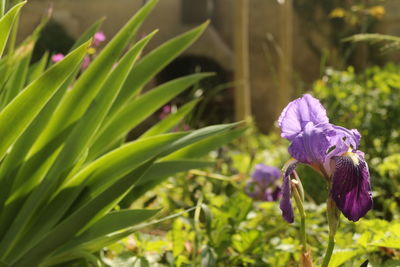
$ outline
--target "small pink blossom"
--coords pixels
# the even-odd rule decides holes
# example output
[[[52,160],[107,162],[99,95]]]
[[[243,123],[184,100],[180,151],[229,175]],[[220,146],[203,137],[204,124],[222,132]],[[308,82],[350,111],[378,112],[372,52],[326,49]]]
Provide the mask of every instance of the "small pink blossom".
[[[169,105],[167,105],[163,107],[162,110],[162,111],[159,116],[160,119],[163,119],[169,115],[167,114],[170,114],[172,110],[172,107]]]
[[[51,57],[52,62],[56,63],[57,62],[61,61],[65,56],[63,54],[59,53],[55,54]]]
[[[106,37],[104,33],[102,32],[96,32],[94,35],[93,42],[94,43],[92,43],[94,47],[96,47],[100,45],[100,44],[106,40]]]
[[[163,112],[166,113],[170,113],[172,108],[171,107],[170,105],[167,105],[163,107]]]
[[[83,70],[87,68],[91,61],[90,57],[88,56],[89,55],[85,56],[82,62],[81,69]]]

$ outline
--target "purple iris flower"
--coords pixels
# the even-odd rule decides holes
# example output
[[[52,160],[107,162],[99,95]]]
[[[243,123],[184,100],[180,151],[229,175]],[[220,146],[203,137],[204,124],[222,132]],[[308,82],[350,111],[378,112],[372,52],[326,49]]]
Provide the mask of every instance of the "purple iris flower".
[[[285,108],[280,116],[278,123],[281,130],[281,136],[289,140],[291,144],[288,150],[290,154],[295,160],[288,164],[284,174],[284,179],[282,189],[282,199],[280,205],[284,218],[289,222],[293,222],[293,210],[290,199],[291,193],[291,183],[290,178],[299,162],[309,165],[319,172],[327,179],[329,186],[330,196],[334,201],[338,209],[343,213],[345,217],[352,221],[357,221],[362,217],[371,209],[373,204],[368,166],[364,159],[364,153],[358,150],[358,148],[361,136],[358,131],[354,129],[350,130],[330,123],[324,108],[318,100],[306,93],[304,96],[293,101]]]
[[[247,184],[245,190],[246,194],[252,198],[256,200],[263,201],[276,201],[281,195],[281,188],[277,184],[278,179],[280,178],[281,174],[280,170],[274,167],[261,164],[257,164],[255,167],[255,171],[253,172],[251,180]]]

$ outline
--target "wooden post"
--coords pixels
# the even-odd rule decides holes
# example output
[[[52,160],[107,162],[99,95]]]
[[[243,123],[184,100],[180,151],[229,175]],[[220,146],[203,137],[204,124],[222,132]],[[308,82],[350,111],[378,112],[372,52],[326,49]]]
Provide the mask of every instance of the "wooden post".
[[[280,37],[280,44],[281,52],[280,56],[279,73],[279,97],[278,110],[281,110],[282,107],[286,106],[291,97],[292,93],[292,63],[293,41],[293,19],[292,0],[279,0],[280,6],[280,11],[279,22],[280,27],[279,31]]]
[[[249,75],[249,38],[248,34],[249,16],[249,0],[235,0],[235,10],[234,37],[235,69],[235,92],[234,96],[235,102],[235,117],[237,121],[248,119],[251,115],[251,101],[250,96]]]

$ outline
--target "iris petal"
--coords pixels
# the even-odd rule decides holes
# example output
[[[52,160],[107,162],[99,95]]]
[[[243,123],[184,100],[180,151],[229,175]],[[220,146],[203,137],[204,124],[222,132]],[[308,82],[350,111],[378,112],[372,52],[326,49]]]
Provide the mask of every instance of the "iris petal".
[[[253,180],[265,186],[269,185],[278,179],[281,175],[281,173],[279,169],[275,167],[262,164],[258,164],[255,166],[255,170],[252,175]]]
[[[367,213],[372,207],[373,203],[370,182],[370,177],[367,164],[364,159],[362,152],[358,151],[355,153],[350,153],[347,155],[334,157],[336,168],[332,180],[332,187],[331,191],[332,197],[337,206],[348,219],[352,221],[357,221]]]
[[[252,181],[246,184],[245,191],[248,196],[254,199],[259,200],[263,194],[261,186],[256,182],[254,181]]]
[[[347,146],[352,146],[352,147],[355,151],[358,147],[360,142],[361,136],[357,129],[353,129],[349,130],[343,127],[335,125],[332,124],[332,126],[335,130],[337,134],[337,136],[341,136],[342,139]]]
[[[294,222],[294,216],[293,209],[291,201],[291,185],[290,176],[294,171],[297,165],[297,161],[292,161],[287,167],[284,173],[283,183],[282,188],[282,197],[280,203],[280,208],[282,212],[283,217],[287,222],[292,223]]]
[[[288,139],[289,141],[293,141],[294,138],[303,131],[308,122],[312,122],[314,125],[329,122],[325,109],[317,99],[306,93],[304,96],[293,101],[284,109],[279,118],[278,122],[281,129],[281,136]]]
[[[246,185],[245,190],[245,191],[247,195],[255,200],[260,201],[274,201],[278,200],[281,196],[281,189],[279,186],[275,185],[272,187],[265,187],[261,185],[255,181],[251,181]]]
[[[288,150],[292,157],[301,162],[306,164],[323,165],[326,159],[328,149],[336,144],[332,144],[331,141],[330,136],[336,134],[332,130],[331,124],[322,124],[314,126],[312,123],[308,123],[305,127],[305,130],[294,139]]]

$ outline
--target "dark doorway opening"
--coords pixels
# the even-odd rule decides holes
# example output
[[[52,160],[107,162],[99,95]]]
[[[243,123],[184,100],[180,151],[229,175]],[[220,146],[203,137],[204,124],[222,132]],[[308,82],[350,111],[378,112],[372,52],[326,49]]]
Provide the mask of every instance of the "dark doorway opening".
[[[201,127],[206,125],[230,122],[234,121],[232,78],[232,73],[225,70],[222,66],[212,59],[203,56],[191,55],[186,55],[178,58],[161,71],[156,78],[156,83],[161,84],[176,78],[191,74],[202,72],[211,72],[215,75],[204,79],[198,84],[192,88],[185,91],[171,102],[172,105],[180,106],[195,98],[200,96],[202,99],[186,122],[192,127]]]

